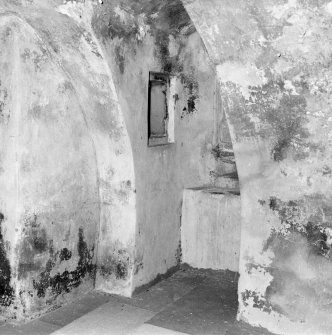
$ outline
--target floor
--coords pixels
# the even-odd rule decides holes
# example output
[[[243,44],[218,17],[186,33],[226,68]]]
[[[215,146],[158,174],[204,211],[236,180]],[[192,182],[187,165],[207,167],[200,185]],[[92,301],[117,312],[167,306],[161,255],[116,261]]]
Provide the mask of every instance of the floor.
[[[236,322],[237,300],[237,273],[226,271],[198,270],[187,267],[183,267],[171,277],[144,291],[130,299],[98,292],[91,292],[74,303],[56,310],[34,321],[18,327],[7,324],[0,325],[0,335],[15,335],[19,334],[32,335],[86,335],[111,335],[115,334],[130,335],[178,335],[182,334],[203,335],[265,335],[272,334],[261,328],[255,328],[241,322]]]

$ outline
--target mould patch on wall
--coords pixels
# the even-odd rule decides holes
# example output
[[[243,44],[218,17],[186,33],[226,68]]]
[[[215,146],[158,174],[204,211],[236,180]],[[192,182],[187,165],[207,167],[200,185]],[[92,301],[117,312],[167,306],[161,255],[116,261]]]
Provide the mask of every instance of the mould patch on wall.
[[[294,238],[302,237],[310,250],[310,253],[319,256],[323,256],[328,259],[330,258],[331,241],[330,238],[332,225],[331,208],[330,201],[321,194],[314,194],[297,200],[283,201],[275,197],[271,197],[269,201],[269,207],[279,218],[281,225],[278,229],[273,230],[270,237],[266,242],[264,250],[267,250],[276,239],[283,237],[287,242],[282,242],[287,244]],[[262,206],[267,204],[264,202],[260,202]],[[283,250],[289,249],[287,246]]]
[[[4,87],[2,87],[2,83],[0,80],[0,123],[5,124],[7,124],[9,120],[10,116],[10,114],[8,110],[7,113],[5,108],[7,103],[8,97],[8,92],[6,88]]]
[[[113,277],[119,280],[126,280],[129,274],[128,272],[130,267],[130,257],[125,249],[119,249],[112,255],[108,257],[103,261],[98,270],[99,274],[104,278],[108,280]]]
[[[118,66],[121,74],[124,74],[125,68],[125,57],[124,53],[125,51],[122,45],[117,45],[114,50],[115,54],[115,59]]]
[[[182,111],[181,118],[183,118],[188,115],[192,115],[196,110],[197,108],[196,104],[198,103],[199,97],[199,86],[198,82],[196,78],[195,71],[193,68],[190,74],[180,73],[180,77],[181,81],[186,91],[187,97],[187,105],[184,107]]]
[[[14,297],[14,293],[13,289],[10,284],[11,278],[11,269],[9,261],[7,257],[7,250],[3,235],[3,227],[4,215],[0,212],[0,307],[7,307],[11,305],[13,301]]]
[[[39,53],[35,51],[31,51],[30,49],[26,48],[21,56],[21,57],[25,63],[26,62],[29,60],[33,62],[35,71],[38,72],[40,72],[43,63],[46,62],[48,57],[46,49],[41,45],[40,44],[39,48],[42,52],[43,53]]]
[[[129,180],[121,182],[120,187],[119,189],[115,191],[116,196],[118,197],[116,198],[124,204],[128,203],[130,196],[130,194],[132,191],[131,181]]]
[[[72,252],[66,248],[63,248],[60,252],[59,256],[60,262],[70,260],[72,256]]]
[[[135,55],[136,49],[142,45],[144,38],[148,35],[154,37],[155,48],[154,50],[155,56],[160,62],[162,71],[172,73],[179,72],[181,67],[178,61],[178,55],[170,55],[169,48],[170,40],[171,36],[176,38],[181,35],[188,35],[196,31],[181,1],[177,0],[173,0],[165,2],[153,0],[154,1],[131,1],[127,0],[121,2],[117,1],[113,3],[109,1],[105,1],[104,6],[97,11],[92,21],[93,27],[100,39],[105,43],[109,40],[115,41],[115,58],[121,74],[125,72],[125,54]]]
[[[280,221],[280,227],[273,228],[270,235],[265,244],[263,251],[271,250],[274,255],[273,261],[269,267],[264,268],[273,278],[266,290],[265,297],[260,300],[253,296],[254,306],[267,312],[274,311],[287,316],[293,320],[301,322],[307,318],[310,308],[320,308],[332,302],[332,298],[325,295],[330,285],[329,269],[332,269],[332,225],[330,200],[319,193],[293,200],[283,201],[276,197],[270,197],[269,201],[259,201],[260,205],[270,208]],[[303,307],[302,299],[306,300],[307,309]],[[247,298],[243,296],[244,302],[253,294],[248,294]]]
[[[110,10],[108,19],[108,23],[101,31],[101,35],[105,40],[109,38],[112,39],[118,38],[119,39],[129,40],[136,39],[137,35],[139,31],[139,27],[138,23],[135,19],[130,10],[126,8],[122,8],[122,10],[127,12],[126,14],[127,22],[124,22],[121,17],[114,10]]]
[[[58,295],[69,292],[74,288],[78,287],[87,276],[94,278],[95,274],[95,266],[93,262],[94,247],[89,248],[84,238],[83,228],[80,228],[78,234],[77,252],[79,257],[78,264],[75,270],[71,271],[65,271],[52,276],[52,272],[56,267],[57,263],[71,259],[71,252],[66,248],[54,253],[53,243],[50,243],[49,252],[49,260],[47,261],[45,269],[40,274],[38,279],[33,281],[33,286],[36,291],[37,296],[40,298],[49,297],[47,298],[55,299]]]
[[[245,291],[241,293],[242,299],[244,303],[245,307],[246,306],[250,305],[248,303],[249,300],[252,300],[252,306],[259,309],[269,313],[272,311],[272,307],[270,303],[264,298],[263,298],[258,294],[255,292],[251,290],[245,290]]]
[[[20,253],[18,269],[18,279],[26,278],[27,274],[32,271],[36,271],[40,269],[41,265],[40,261],[35,260],[35,256],[41,254],[45,253],[48,249],[48,240],[46,235],[46,231],[43,227],[42,229],[39,221],[38,223],[38,218],[37,214],[33,214],[24,218],[23,235],[23,240],[20,249]]]
[[[98,47],[94,41],[90,32],[84,31],[83,35],[84,39],[86,42],[90,47],[91,48],[91,52],[97,56],[98,58],[102,58],[102,56],[99,52]]]
[[[188,107],[187,110],[187,114],[191,114],[195,112],[196,110],[196,102],[199,98],[198,88],[198,84],[196,81],[192,81],[189,83],[187,83],[188,95],[189,95],[187,103]]]
[[[58,118],[61,114],[59,116],[59,113],[54,113],[54,108],[49,104],[40,104],[40,102],[33,104],[29,110],[28,109],[27,115],[30,120],[39,121],[50,124],[50,123],[55,122],[56,122]]]
[[[143,270],[144,266],[143,259],[143,255],[138,255],[135,259],[135,266],[134,275],[136,275],[140,272],[139,271]]]
[[[69,93],[73,93],[74,91],[74,87],[72,83],[68,80],[66,80],[64,81],[59,84],[57,89],[59,93],[63,94],[69,92]]]
[[[215,160],[220,161],[231,164],[235,164],[235,159],[234,152],[232,148],[229,148],[230,146],[226,144],[226,145],[223,143],[219,143],[212,147],[211,152],[215,159]]]
[[[178,265],[181,264],[182,260],[182,247],[181,240],[180,240],[175,254],[175,258]]]
[[[271,141],[271,155],[274,161],[278,162],[283,160],[288,156],[292,156],[294,160],[302,160],[308,157],[311,152],[315,152],[323,150],[320,143],[313,143],[309,141],[310,134],[307,125],[309,121],[307,107],[307,102],[304,94],[307,89],[300,83],[294,83],[298,92],[293,92],[293,85],[290,85],[287,80],[276,80],[274,79],[259,87],[253,86],[249,86],[250,96],[248,100],[234,99],[233,112],[231,122],[238,131],[237,136],[249,137],[255,135]],[[228,84],[228,89],[234,92],[238,89]]]

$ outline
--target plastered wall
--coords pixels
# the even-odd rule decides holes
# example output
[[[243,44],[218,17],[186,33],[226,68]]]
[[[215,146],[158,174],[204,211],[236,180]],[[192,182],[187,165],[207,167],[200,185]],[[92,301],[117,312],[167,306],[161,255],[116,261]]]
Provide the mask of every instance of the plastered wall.
[[[113,292],[125,295],[131,295],[135,229],[136,225],[135,206],[135,179],[130,142],[120,110],[110,73],[87,22],[81,15],[81,22],[75,21],[80,8],[63,5],[59,2],[25,3],[3,1],[0,5],[0,55],[1,69],[0,80],[1,172],[0,219],[1,223],[0,244],[0,298],[1,315],[13,320],[31,318],[94,288],[96,273],[102,272],[111,265],[114,271],[109,276]],[[85,7],[85,15],[89,15],[89,7]]]
[[[0,76],[1,175],[0,218],[0,303],[2,316],[20,320],[34,317],[66,302],[94,288],[107,292],[130,296],[135,289],[150,282],[179,264],[181,257],[180,233],[182,192],[185,187],[211,185],[224,169],[215,148],[222,133],[215,134],[215,71],[201,39],[180,1],[129,2],[104,1],[102,7],[100,2],[47,0],[11,1],[3,0],[0,5],[0,59],[2,70]],[[147,147],[147,115],[148,71],[168,72],[175,77],[175,144],[152,148]],[[224,136],[229,136],[226,128]]]
[[[133,149],[134,156],[136,183],[137,210],[136,249],[134,277],[134,287],[141,287],[180,263],[181,256],[180,233],[182,196],[184,188],[211,184],[215,181],[214,173],[217,167],[221,165],[213,153],[215,71],[200,37],[180,1],[104,1],[104,5],[97,8],[92,22],[95,33],[102,46],[112,72],[121,108],[124,114]],[[148,147],[147,113],[148,109],[148,87],[149,71],[165,72],[175,77],[176,87],[172,97],[175,107],[175,142],[166,146]],[[191,111],[188,107],[189,103],[194,107]]]
[[[195,268],[221,270],[239,271],[239,258],[241,227],[241,202],[238,190],[234,190],[203,188],[185,189],[183,193],[182,220],[181,232],[182,262],[190,265]]]
[[[331,141],[331,43],[332,3],[328,1],[240,1],[236,2],[209,0],[205,1],[183,1],[214,62],[219,79],[223,106],[230,124],[240,181],[242,208],[242,223],[238,318],[281,334],[331,334],[331,328],[331,227]]]

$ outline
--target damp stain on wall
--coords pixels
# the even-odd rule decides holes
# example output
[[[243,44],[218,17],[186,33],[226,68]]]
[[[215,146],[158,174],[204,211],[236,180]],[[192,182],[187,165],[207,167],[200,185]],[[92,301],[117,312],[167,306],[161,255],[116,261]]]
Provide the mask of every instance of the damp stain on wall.
[[[124,74],[125,68],[125,51],[122,45],[117,45],[114,50],[115,56],[115,60],[118,65],[119,69],[121,74]]]
[[[62,248],[64,249],[61,249],[59,256],[60,262],[70,260],[72,256],[72,252],[66,248]]]
[[[234,98],[233,105],[234,110],[231,118],[231,122],[237,131],[238,141],[240,138],[248,138],[254,136],[258,136],[264,140],[269,140],[271,147],[271,156],[273,160],[279,162],[291,157],[295,160],[302,160],[308,157],[312,152],[321,152],[325,149],[322,144],[310,140],[310,133],[308,129],[309,120],[306,96],[308,92],[305,84],[301,81],[294,81],[294,87],[297,91],[290,90],[286,84],[290,85],[288,80],[277,79],[272,76],[267,71],[266,78],[269,78],[266,84],[259,86],[249,86],[250,94],[249,98]],[[227,85],[229,92],[233,92],[237,90],[236,86]]]
[[[7,248],[6,243],[4,239],[3,232],[3,223],[5,219],[4,215],[0,212],[0,311],[4,306],[4,308],[10,306],[13,302],[14,296],[14,292],[11,286],[11,269],[9,261],[7,257]]]
[[[21,55],[21,59],[22,58],[24,62],[30,61],[33,62],[34,66],[35,72],[40,72],[42,69],[43,64],[44,64],[46,60],[47,62],[48,54],[45,48],[41,46],[40,48],[41,52],[38,52],[34,50],[33,51],[27,48],[24,51]]]
[[[45,253],[48,249],[48,240],[45,228],[41,228],[40,221],[39,223],[37,214],[33,214],[24,218],[23,234],[23,238],[22,243],[20,247],[19,257],[18,272],[18,280],[22,279],[27,278],[29,272],[34,271],[38,271],[41,266],[41,261],[36,260],[35,256]]]
[[[5,124],[7,124],[9,120],[10,116],[10,115],[9,111],[6,111],[6,106],[8,98],[8,92],[7,88],[3,87],[3,85],[1,81],[0,82],[0,123]]]
[[[215,159],[219,161],[223,161],[227,163],[235,163],[234,157],[234,153],[228,146],[223,143],[219,143],[212,147],[211,152]]]
[[[180,239],[178,247],[175,254],[175,257],[178,265],[180,265],[182,261],[182,246],[181,239]]]
[[[101,276],[106,279],[114,278],[119,280],[126,280],[129,274],[128,272],[131,267],[130,262],[130,257],[126,250],[120,249],[113,253],[113,255],[108,257],[102,261],[102,264],[98,267],[98,271]]]
[[[121,74],[125,72],[126,59],[125,55],[134,57],[138,48],[142,47],[146,36],[151,36],[154,40],[154,55],[161,65],[162,72],[175,73],[181,72],[182,67],[178,59],[179,55],[170,53],[169,46],[172,39],[177,39],[195,32],[195,28],[180,0],[175,0],[164,2],[156,0],[150,1],[126,1],[118,2],[105,1],[103,7],[97,10],[92,22],[95,31],[101,40],[105,43],[109,40],[114,40],[119,42],[115,48],[116,61]]]
[[[137,255],[135,259],[134,275],[137,275],[140,271],[144,269],[144,265],[143,258],[144,258],[142,254],[138,255]]]
[[[273,261],[268,267],[247,263],[249,274],[252,268],[257,268],[271,275],[272,280],[266,289],[265,296],[261,296],[254,292],[246,291],[242,293],[242,298],[246,307],[248,299],[253,299],[253,306],[268,313],[275,312],[288,317],[297,322],[302,322],[309,317],[308,313],[311,307],[323,308],[332,301],[331,297],[325,293],[330,286],[329,270],[332,269],[332,227],[330,199],[321,194],[315,194],[297,199],[284,201],[274,196],[267,201],[258,201],[262,206],[270,210],[280,221],[280,226],[274,228],[264,245],[263,252],[273,252]],[[309,306],[306,310],[302,303],[302,299],[306,300]]]
[[[133,285],[140,286],[179,262],[182,254],[178,248],[179,238],[177,220],[174,216],[174,209],[181,200],[183,187],[210,181],[210,177],[203,161],[209,153],[200,154],[202,137],[210,138],[213,127],[210,92],[207,87],[215,88],[215,73],[203,44],[188,14],[180,0],[162,1],[158,0],[146,1],[126,1],[106,1],[96,10],[92,23],[93,28],[104,49],[104,54],[112,70],[119,94],[121,108],[125,115],[134,150],[137,187],[137,202],[138,224],[137,231],[141,231],[142,235],[137,234],[136,245],[138,255],[144,255],[144,259],[138,258],[129,264],[128,272],[134,274]],[[148,134],[146,127],[146,119],[148,99],[149,71],[168,73],[172,83],[170,99],[174,99],[175,123],[180,122],[175,128],[177,133],[174,145],[161,146],[153,150],[146,148],[145,141]],[[127,263],[126,259],[118,256],[117,252],[112,250],[109,256],[100,260],[98,267],[98,275],[111,283],[116,276],[118,262]],[[169,187],[169,174],[168,170],[179,177],[174,182],[174,187]],[[188,162],[198,158],[199,162],[195,167]],[[126,197],[124,192],[117,194],[120,201]],[[166,189],[154,197],[156,189]],[[172,218],[165,215],[168,211],[173,211]],[[155,221],[155,230],[147,229]],[[170,243],[165,242],[165,233],[169,237]],[[151,172],[147,175],[147,169]]]
[[[1,233],[0,293],[7,294],[9,300],[11,291],[10,282],[14,290],[15,306],[10,307],[10,314],[21,320],[29,318],[56,307],[93,288],[96,269],[96,254],[94,245],[102,208],[111,207],[112,215],[117,211],[118,216],[122,217],[123,206],[109,202],[115,199],[114,193],[118,188],[115,181],[111,190],[105,190],[106,196],[99,191],[98,175],[115,164],[115,175],[112,181],[129,180],[134,183],[131,161],[131,149],[108,68],[102,61],[99,47],[83,22],[78,24],[68,15],[60,13],[61,7],[46,1],[41,10],[36,1],[30,1],[27,8],[6,1],[0,3],[0,11],[5,12],[1,18],[3,25],[1,40],[4,47],[0,50],[1,61],[7,68],[1,79],[0,96],[1,114],[9,108],[18,112],[11,128],[4,129],[4,135],[12,145],[3,146],[1,156],[7,175],[3,175],[2,184],[7,191],[2,196],[3,208],[17,207],[17,215],[8,215],[9,229],[6,220]],[[24,151],[19,168],[16,172],[10,168],[15,156],[15,151]],[[7,23],[17,38],[3,40]],[[19,104],[10,96],[21,90],[25,91]],[[11,180],[18,183],[17,196],[11,197]],[[123,201],[130,202],[130,208],[134,207],[135,199],[124,192]],[[19,138],[15,135],[21,122],[26,126]],[[12,74],[17,70],[21,79],[12,81]],[[131,213],[126,221],[133,226],[135,221]],[[114,162],[115,153],[123,156]],[[13,244],[9,250],[7,238]],[[123,276],[124,270],[119,268],[118,273]],[[67,114],[74,108],[77,112]],[[20,178],[13,177],[19,172]],[[24,216],[32,211],[37,213]],[[50,14],[53,22],[49,21]],[[38,135],[34,132],[38,128]]]
[[[187,106],[184,107],[182,113],[181,118],[183,118],[188,115],[192,115],[196,110],[197,106],[195,105],[198,103],[199,99],[199,85],[195,73],[194,68],[191,73],[186,73],[180,72],[179,74],[181,82],[185,89],[187,96]]]
[[[49,258],[44,269],[40,274],[37,279],[33,280],[33,287],[38,297],[41,298],[47,297],[49,299],[55,299],[58,295],[69,292],[74,288],[78,287],[82,282],[82,281],[88,277],[92,279],[95,277],[95,271],[96,267],[93,261],[94,253],[94,247],[89,248],[86,241],[85,241],[83,228],[79,228],[78,234],[77,251],[79,258],[76,269],[69,271],[67,270],[62,273],[58,273],[54,275],[51,274],[59,262],[67,261],[71,259],[73,253],[66,248],[59,251],[55,252],[52,241],[49,244]]]

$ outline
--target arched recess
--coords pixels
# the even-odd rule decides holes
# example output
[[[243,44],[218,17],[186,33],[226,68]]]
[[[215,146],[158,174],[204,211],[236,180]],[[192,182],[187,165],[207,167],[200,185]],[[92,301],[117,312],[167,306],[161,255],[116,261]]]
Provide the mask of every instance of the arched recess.
[[[95,7],[92,23],[93,29],[103,49],[114,79],[121,108],[125,118],[133,148],[135,167],[137,196],[136,265],[134,277],[134,285],[139,288],[175,270],[181,261],[182,251],[180,227],[182,223],[181,212],[184,189],[209,185],[229,185],[229,180],[225,181],[222,176],[235,171],[233,160],[226,165],[221,158],[224,143],[219,145],[217,131],[213,137],[214,121],[214,110],[218,105],[215,96],[215,78],[214,67],[211,63],[201,40],[180,0],[123,0],[112,0]],[[171,84],[168,105],[170,113],[170,124],[174,124],[174,142],[158,146],[149,146],[147,114],[148,108],[149,72],[162,72],[171,78]],[[236,254],[227,247],[229,254]]]
[[[332,288],[331,237],[332,227],[331,206],[332,194],[330,169],[332,148],[330,138],[332,127],[330,114],[331,108],[331,81],[332,69],[330,60],[332,55],[331,32],[331,3],[327,1],[267,1],[183,0],[184,4],[203,40],[211,57],[215,62],[223,103],[230,125],[240,182],[242,207],[241,212],[242,222],[238,318],[278,333],[287,334],[329,334],[331,327],[331,298]]]
[[[125,295],[131,295],[136,222],[134,169],[130,142],[121,113],[110,74],[92,34],[86,27],[77,25],[73,19],[50,8],[23,8],[8,4],[6,8],[0,8],[0,59],[2,70],[0,75],[1,147],[1,198],[0,271],[1,315],[18,319],[33,317],[95,287],[110,292]]]

